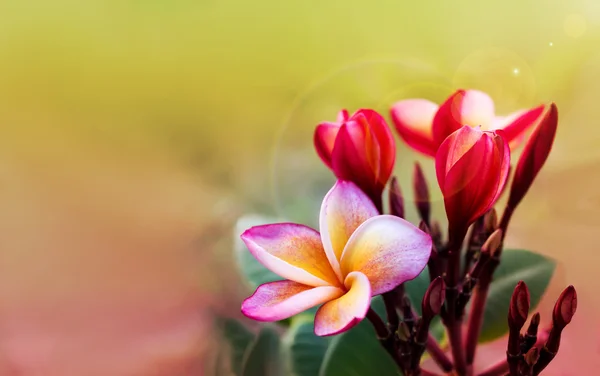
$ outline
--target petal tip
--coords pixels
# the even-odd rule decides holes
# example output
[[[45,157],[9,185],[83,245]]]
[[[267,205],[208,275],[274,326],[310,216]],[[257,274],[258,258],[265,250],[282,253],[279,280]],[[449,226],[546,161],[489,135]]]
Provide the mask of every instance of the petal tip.
[[[320,327],[317,327],[315,324],[314,330],[314,334],[321,337],[328,337],[340,334],[347,331],[351,329],[361,322],[364,318],[354,317],[349,321],[347,325],[340,329],[332,331],[325,330]]]

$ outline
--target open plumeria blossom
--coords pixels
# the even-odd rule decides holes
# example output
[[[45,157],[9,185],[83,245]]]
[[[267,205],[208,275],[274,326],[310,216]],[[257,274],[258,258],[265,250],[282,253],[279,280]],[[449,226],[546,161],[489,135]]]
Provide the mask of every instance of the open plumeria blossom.
[[[397,102],[391,107],[391,116],[399,134],[406,143],[415,150],[426,155],[434,157],[439,147],[448,136],[465,125],[474,127],[479,126],[486,131],[503,130],[505,138],[512,148],[516,147],[522,139],[525,131],[535,124],[545,110],[543,105],[530,109],[517,111],[505,116],[496,116],[493,99],[484,92],[476,90],[459,90],[454,93],[440,106],[426,99],[408,99]]]
[[[535,282],[537,300],[550,280],[551,274],[544,276],[528,271],[552,268],[553,261],[529,251],[504,249],[504,239],[513,215],[547,160],[557,131],[558,112],[555,104],[518,112],[503,118],[495,117],[492,100],[483,92],[459,90],[440,106],[424,100],[401,100],[392,110],[392,117],[402,137],[415,149],[435,158],[434,168],[444,202],[447,224],[445,231],[432,215],[428,183],[420,165],[415,166],[413,182],[417,211],[421,221],[418,228],[403,219],[405,212],[404,198],[398,178],[391,176],[395,160],[395,146],[384,118],[372,110],[362,109],[351,116],[341,110],[337,123],[323,122],[316,127],[314,139],[316,151],[338,180],[323,200],[319,220],[320,232],[299,224],[283,223],[252,227],[240,236],[252,255],[268,269],[284,279],[263,284],[242,304],[242,314],[259,321],[280,321],[319,305],[314,319],[314,333],[320,336],[334,335],[348,330],[365,318],[372,323],[381,348],[363,354],[385,350],[401,373],[408,376],[445,376],[537,376],[548,367],[558,353],[562,331],[571,321],[577,308],[577,293],[570,285],[555,303],[551,328],[538,330],[540,315],[535,313],[523,335],[532,301],[526,283]],[[489,326],[500,332],[507,325],[486,314],[491,306],[496,312],[504,303],[507,311],[495,317],[508,317],[508,336],[502,357],[484,370],[476,370],[476,353],[481,339],[491,335]],[[504,280],[521,278],[510,301],[490,292],[494,290],[494,273],[500,266]],[[529,127],[535,125],[514,168],[510,179],[511,149]],[[433,320],[438,314],[445,329],[449,347],[447,352],[430,331]],[[403,283],[418,277],[427,265],[429,285],[424,294]],[[371,298],[381,294],[386,318],[370,308]],[[439,370],[432,371],[422,368],[422,356],[426,350]],[[502,214],[498,216],[495,207],[500,196],[506,189],[508,194]],[[384,214],[383,192],[390,179],[388,211],[391,215]],[[339,338],[345,349],[364,345],[352,342],[352,336]],[[420,300],[420,312],[412,305]]]
[[[373,203],[354,183],[339,180],[324,198],[320,214],[320,233],[304,225],[289,223],[272,224],[253,227],[243,233],[241,237],[253,256],[267,268],[285,279],[260,285],[254,294],[242,303],[242,313],[248,317],[260,321],[277,321],[285,319],[318,305],[322,305],[316,313],[314,331],[319,336],[333,335],[349,329],[366,317],[372,297],[389,291],[420,274],[428,262],[432,246],[431,237],[413,225],[401,218],[389,215],[380,215]]]

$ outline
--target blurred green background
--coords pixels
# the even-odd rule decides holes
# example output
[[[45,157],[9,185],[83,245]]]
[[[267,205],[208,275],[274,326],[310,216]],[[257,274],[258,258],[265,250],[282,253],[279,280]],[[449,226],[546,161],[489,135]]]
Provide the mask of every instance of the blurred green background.
[[[507,242],[553,256],[563,263],[563,278],[579,287],[582,310],[600,307],[600,300],[591,293],[598,260],[596,234],[600,204],[600,108],[600,4],[596,0],[462,1],[229,1],[225,0],[13,1],[0,1],[0,202],[0,373],[10,375],[146,375],[200,374],[211,353],[212,312],[237,316],[241,299],[248,294],[231,263],[232,225],[240,214],[251,212],[274,214],[313,224],[320,198],[334,181],[312,149],[312,132],[317,122],[334,119],[339,108],[372,107],[387,115],[391,103],[404,98],[425,97],[439,102],[457,88],[478,88],[494,97],[499,115],[552,100],[559,106],[560,122],[555,149],[545,169],[516,216]],[[432,165],[400,143],[397,172],[410,199],[409,178],[415,158],[423,162],[438,199]]]

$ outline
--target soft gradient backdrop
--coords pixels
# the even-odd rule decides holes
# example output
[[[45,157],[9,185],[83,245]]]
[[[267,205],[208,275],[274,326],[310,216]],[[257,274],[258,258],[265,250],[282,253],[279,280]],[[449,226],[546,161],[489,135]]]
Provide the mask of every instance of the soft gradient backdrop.
[[[597,229],[600,224],[600,4],[597,0],[409,1],[392,0],[362,1],[96,0],[0,0],[0,365],[2,376],[138,376],[209,375],[218,346],[211,334],[213,313],[238,316],[240,301],[247,293],[231,263],[232,224],[240,214],[250,212],[277,214],[308,223],[317,219],[315,209],[333,180],[312,149],[312,128],[321,120],[333,120],[340,108],[372,107],[385,113],[394,101],[415,96],[441,100],[457,88],[477,88],[491,93],[501,114],[549,100],[558,103],[560,122],[555,148],[541,176],[515,216],[508,239],[510,245],[540,251],[561,261],[561,273],[549,297],[553,299],[567,282],[575,284],[580,294],[580,310],[569,333],[579,346],[558,356],[587,367],[598,354],[600,332],[594,315],[600,305],[597,289],[599,264]],[[413,158],[425,161],[400,144],[397,172],[407,193]],[[435,189],[433,165],[426,162],[427,173]],[[550,316],[551,301],[541,313]]]

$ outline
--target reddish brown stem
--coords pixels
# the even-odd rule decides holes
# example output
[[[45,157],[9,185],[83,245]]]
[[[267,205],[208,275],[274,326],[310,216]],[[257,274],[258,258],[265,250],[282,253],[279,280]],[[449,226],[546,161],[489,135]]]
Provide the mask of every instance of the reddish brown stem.
[[[485,370],[478,374],[477,376],[500,376],[504,375],[508,372],[509,368],[508,361],[504,358],[492,365]]]
[[[449,231],[450,235],[449,248],[449,261],[447,271],[447,278],[446,283],[447,287],[446,300],[446,310],[444,320],[447,329],[453,357],[454,367],[459,375],[465,375],[467,367],[463,345],[462,324],[462,313],[457,312],[458,292],[458,280],[460,273],[460,252],[463,240],[466,234],[466,230],[461,231]]]
[[[397,330],[400,322],[398,314],[396,308],[397,303],[398,295],[403,294],[403,289],[402,284],[395,289],[382,295],[386,310],[387,317],[390,329],[393,332]],[[402,289],[399,291],[397,290]]]
[[[465,375],[467,367],[466,360],[464,352],[462,334],[462,325],[461,320],[456,319],[451,322],[447,325],[449,340],[451,347],[454,365],[458,375]]]
[[[508,225],[512,216],[514,212],[515,208],[514,208],[510,206],[506,206],[501,219],[500,222],[499,227],[502,231],[502,239],[504,239]],[[500,247],[499,251],[501,252],[502,251],[502,247]]]
[[[421,376],[442,376],[438,374],[427,370],[421,370],[420,372]]]
[[[441,348],[436,340],[430,333],[427,340],[426,347],[427,351],[431,357],[442,370],[446,373],[448,373],[452,371],[454,367],[452,362]]]
[[[379,315],[370,307],[366,316],[372,324],[376,332],[379,339],[384,339],[388,338],[390,334],[385,324]]]
[[[479,280],[475,289],[468,321],[465,347],[466,351],[466,361],[468,365],[474,364],[473,363],[475,356],[478,341],[483,321],[484,311],[490,284],[491,282],[491,273],[485,273]]]

